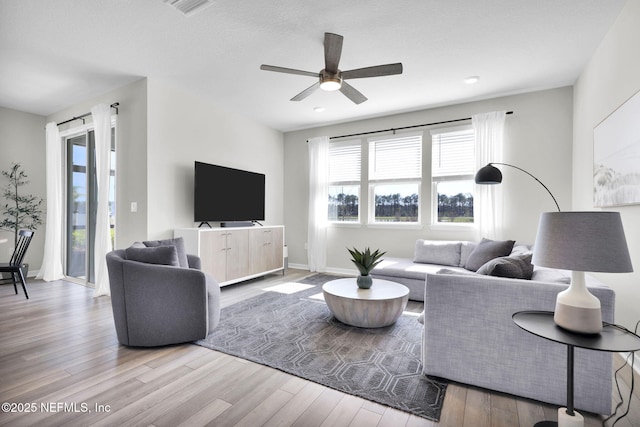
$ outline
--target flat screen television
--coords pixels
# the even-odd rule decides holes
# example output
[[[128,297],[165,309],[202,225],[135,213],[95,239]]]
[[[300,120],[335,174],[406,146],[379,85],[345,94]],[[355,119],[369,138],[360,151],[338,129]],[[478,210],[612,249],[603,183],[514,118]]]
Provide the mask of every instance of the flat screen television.
[[[265,214],[265,175],[258,173],[195,161],[194,172],[194,221],[203,223],[210,221],[230,222],[241,221],[257,221],[264,220]]]

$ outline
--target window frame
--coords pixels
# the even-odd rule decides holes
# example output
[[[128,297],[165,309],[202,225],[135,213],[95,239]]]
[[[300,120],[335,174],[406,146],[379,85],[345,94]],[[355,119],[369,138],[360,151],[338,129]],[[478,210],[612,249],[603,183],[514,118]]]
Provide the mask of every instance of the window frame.
[[[431,150],[430,157],[432,165],[431,168],[431,214],[430,229],[454,229],[458,230],[463,229],[473,229],[477,228],[477,224],[475,214],[472,209],[473,218],[473,222],[439,222],[439,216],[438,183],[453,182],[472,181],[472,195],[475,201],[476,197],[474,179],[477,154],[474,151],[474,158],[472,164],[472,169],[469,174],[446,175],[438,176],[434,176],[433,164],[434,158],[435,136],[450,133],[469,133],[473,135],[474,147],[475,151],[475,133],[472,125],[463,125],[454,127],[440,128],[431,130]]]
[[[347,140],[332,142],[329,149],[329,169],[331,162],[331,149],[341,147],[357,147],[359,162],[359,175],[358,180],[353,179],[337,180],[332,180],[330,170],[328,173],[328,179],[327,190],[329,195],[331,187],[342,186],[353,186],[357,187],[358,207],[358,216],[356,221],[346,221],[334,220],[329,217],[329,209],[330,205],[329,198],[327,200],[327,221],[330,226],[362,226],[362,220],[363,193],[362,188],[363,169],[362,154],[362,139],[350,139],[352,140]]]
[[[421,218],[422,208],[422,186],[424,178],[423,166],[424,132],[420,131],[383,136],[372,137],[367,139],[366,144],[366,151],[368,158],[368,172],[366,176],[366,183],[368,188],[367,221],[367,226],[374,228],[409,228],[418,229],[422,228],[422,222]],[[416,221],[376,221],[376,208],[375,191],[377,186],[386,185],[395,185],[414,184],[417,186],[416,192],[418,200]],[[399,142],[403,139],[413,139],[417,138],[419,142],[417,145],[419,152],[415,158],[417,159],[416,164],[413,169],[415,174],[408,176],[384,177],[376,176],[376,171],[374,170],[375,158],[375,144],[379,142]]]

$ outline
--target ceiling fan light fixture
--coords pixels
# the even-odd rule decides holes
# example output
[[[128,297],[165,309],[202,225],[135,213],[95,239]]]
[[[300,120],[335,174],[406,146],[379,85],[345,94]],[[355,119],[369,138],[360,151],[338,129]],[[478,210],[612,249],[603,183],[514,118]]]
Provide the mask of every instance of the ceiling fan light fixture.
[[[334,91],[339,90],[342,86],[342,80],[341,76],[337,75],[331,76],[321,72],[320,79],[320,89],[327,91]]]

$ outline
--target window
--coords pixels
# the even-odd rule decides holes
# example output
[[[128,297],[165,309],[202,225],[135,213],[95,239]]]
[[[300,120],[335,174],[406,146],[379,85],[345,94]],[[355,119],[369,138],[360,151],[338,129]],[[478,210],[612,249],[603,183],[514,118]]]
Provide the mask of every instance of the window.
[[[329,150],[329,175],[328,198],[328,220],[332,222],[351,223],[360,223],[360,208],[361,152],[361,147],[360,140],[331,143]]]
[[[370,206],[369,223],[419,223],[420,200],[419,198],[422,175],[422,133],[380,138],[372,138],[368,140],[369,150],[369,170]]]
[[[95,147],[94,130],[88,127],[80,132],[75,133],[65,138],[67,160],[66,183],[67,181],[66,220],[66,254],[65,273],[68,277],[80,279],[84,282],[95,283],[94,253],[97,195],[97,180],[95,166]],[[109,184],[109,216],[111,227],[112,246],[115,232],[115,127],[111,128],[111,168]]]
[[[475,137],[473,129],[469,127],[457,127],[459,128],[440,129],[432,131],[432,162],[433,210],[432,223],[437,224],[469,224],[474,222],[473,214],[475,159]]]

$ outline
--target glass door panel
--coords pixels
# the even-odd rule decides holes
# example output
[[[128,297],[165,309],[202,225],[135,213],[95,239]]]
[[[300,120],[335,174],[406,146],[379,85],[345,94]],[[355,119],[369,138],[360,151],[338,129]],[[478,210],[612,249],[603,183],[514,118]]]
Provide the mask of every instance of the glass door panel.
[[[67,139],[67,216],[66,255],[65,272],[68,277],[76,278],[85,283],[95,283],[94,255],[96,215],[98,189],[95,164],[95,143],[93,129],[87,132]],[[109,185],[109,218],[112,242],[112,246],[115,247],[114,239],[115,233],[115,129],[112,127],[111,144],[111,167]]]
[[[67,200],[66,275],[72,277],[86,280],[87,272],[86,260],[88,211],[88,200],[87,159],[88,155],[87,144],[87,134],[67,139],[67,155],[68,159],[67,178]]]

